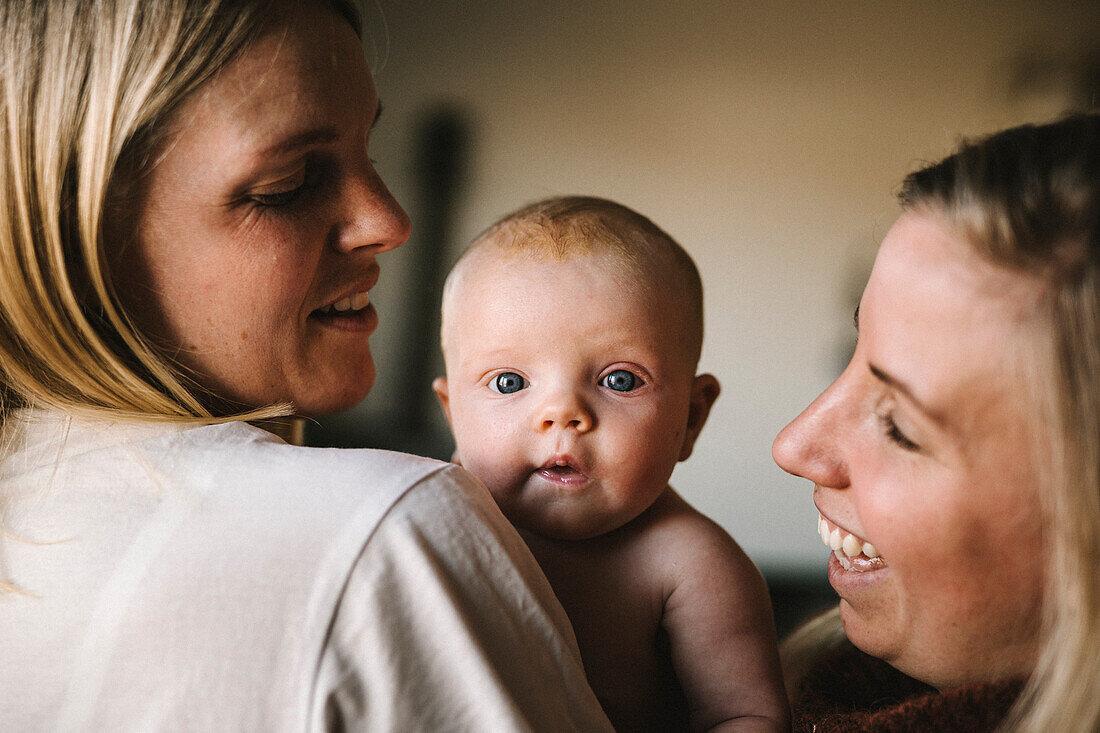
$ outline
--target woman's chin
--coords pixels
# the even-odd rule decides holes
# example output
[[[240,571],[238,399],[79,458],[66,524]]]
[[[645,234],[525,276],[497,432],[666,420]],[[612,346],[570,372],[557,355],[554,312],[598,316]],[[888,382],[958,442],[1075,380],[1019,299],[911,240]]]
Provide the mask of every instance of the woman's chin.
[[[870,655],[892,663],[892,659],[898,656],[902,622],[899,617],[890,582],[890,571],[888,567],[862,573],[844,570],[834,556],[829,559],[829,581],[840,597],[840,616],[847,638],[860,650]]]
[[[375,381],[374,363],[368,359],[367,364],[358,366],[353,378],[340,381],[331,378],[325,385],[319,377],[317,382],[306,385],[290,400],[294,406],[296,415],[304,417],[319,417],[349,410],[359,404],[371,390]]]
[[[321,417],[350,410],[364,400],[370,390],[369,386],[362,389],[337,398],[320,400],[311,402],[295,403],[295,414],[302,417]]]

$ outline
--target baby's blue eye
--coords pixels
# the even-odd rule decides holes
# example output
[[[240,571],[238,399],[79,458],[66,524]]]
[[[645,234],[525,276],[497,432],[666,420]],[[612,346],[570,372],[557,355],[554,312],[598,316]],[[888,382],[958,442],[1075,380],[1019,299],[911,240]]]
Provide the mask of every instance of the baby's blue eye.
[[[612,372],[607,375],[600,380],[600,385],[607,387],[615,391],[623,392],[627,392],[631,391],[640,385],[641,380],[632,373],[626,370],[619,369]]]
[[[517,392],[521,390],[527,386],[526,380],[520,375],[513,372],[505,372],[496,376],[491,383],[491,388],[495,391],[502,394],[509,394]]]

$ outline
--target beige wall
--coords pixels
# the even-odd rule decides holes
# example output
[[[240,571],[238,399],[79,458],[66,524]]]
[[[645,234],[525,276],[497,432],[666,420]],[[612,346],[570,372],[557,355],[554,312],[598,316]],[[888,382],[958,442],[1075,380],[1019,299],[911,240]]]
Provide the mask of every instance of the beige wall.
[[[823,569],[809,485],[774,468],[769,451],[773,435],[836,375],[852,342],[851,314],[878,241],[896,214],[891,192],[914,165],[944,155],[959,136],[977,134],[1018,122],[1048,118],[1076,103],[1071,77],[1058,70],[1079,60],[1100,25],[1098,4],[1090,2],[749,2],[689,0],[685,2],[381,0],[388,32],[373,11],[366,17],[384,60],[375,76],[386,111],[371,146],[381,171],[417,220],[410,133],[425,110],[443,101],[458,104],[473,123],[472,161],[454,244],[457,248],[496,216],[530,199],[558,193],[592,193],[620,200],[653,218],[693,254],[704,276],[708,318],[702,368],[719,376],[724,390],[693,458],[678,468],[672,482],[689,500],[723,524],[765,570]],[[379,386],[352,419],[382,423],[411,396],[393,393],[396,346],[403,337],[401,298],[418,288],[403,269],[408,250],[383,258],[383,279],[375,294],[383,324],[374,342],[380,370]],[[1012,81],[1022,52],[1048,58],[1049,79],[1022,92]]]

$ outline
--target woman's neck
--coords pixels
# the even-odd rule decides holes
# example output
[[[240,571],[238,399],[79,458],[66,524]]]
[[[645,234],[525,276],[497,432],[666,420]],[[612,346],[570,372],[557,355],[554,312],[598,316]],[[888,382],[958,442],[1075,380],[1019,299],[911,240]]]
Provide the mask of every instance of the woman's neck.
[[[262,420],[250,421],[250,424],[265,430],[281,438],[289,444],[299,446],[304,445],[304,419],[296,416],[284,416]]]

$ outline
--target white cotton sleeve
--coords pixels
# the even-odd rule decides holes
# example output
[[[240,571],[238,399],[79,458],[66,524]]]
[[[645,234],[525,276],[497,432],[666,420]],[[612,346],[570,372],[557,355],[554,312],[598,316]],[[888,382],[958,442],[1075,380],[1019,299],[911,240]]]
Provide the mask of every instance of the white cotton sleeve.
[[[350,573],[320,660],[312,717],[315,730],[424,731],[611,731],[610,725],[586,681],[573,633],[565,614],[523,542],[499,512],[486,490],[465,472],[452,466],[423,480],[394,505],[368,541]]]

